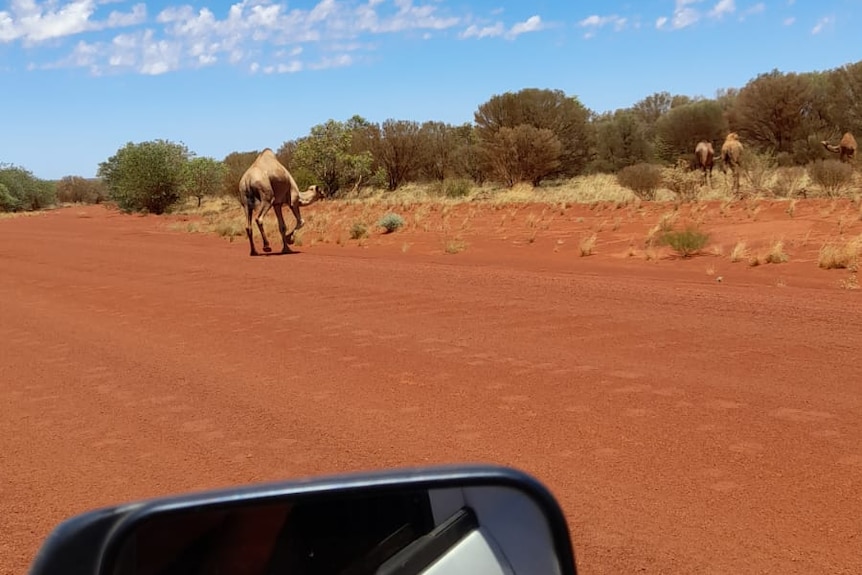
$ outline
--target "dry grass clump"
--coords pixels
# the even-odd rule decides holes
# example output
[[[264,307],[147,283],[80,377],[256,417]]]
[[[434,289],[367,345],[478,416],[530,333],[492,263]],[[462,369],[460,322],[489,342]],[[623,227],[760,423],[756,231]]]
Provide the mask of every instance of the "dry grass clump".
[[[763,257],[763,263],[774,263],[772,264],[783,263],[789,261],[789,255],[784,250],[784,242],[780,240],[773,244]]]
[[[808,167],[808,174],[812,181],[822,188],[824,194],[828,197],[835,197],[841,195],[846,188],[852,183],[854,171],[852,165],[833,159],[813,161]]]
[[[818,266],[824,269],[843,269],[858,270],[859,257],[862,252],[862,235],[857,237],[848,241],[840,242],[833,242],[825,244],[821,247],[818,258]]]
[[[734,246],[731,251],[730,257],[730,261],[734,263],[744,260],[747,256],[748,252],[746,242],[743,240],[739,240]]]
[[[597,234],[593,234],[589,236],[584,236],[580,241],[578,246],[579,252],[581,257],[592,255],[594,250],[597,239]]]

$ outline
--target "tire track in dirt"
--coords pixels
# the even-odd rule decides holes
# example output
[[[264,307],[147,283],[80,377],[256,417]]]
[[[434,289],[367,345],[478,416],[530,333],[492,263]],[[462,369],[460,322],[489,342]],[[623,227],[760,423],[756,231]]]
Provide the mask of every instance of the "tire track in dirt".
[[[0,260],[8,274],[0,275],[3,351],[0,357],[4,499],[12,512],[0,519],[0,531],[13,534],[1,549],[0,563],[23,567],[50,526],[67,514],[127,498],[306,474],[421,463],[479,460],[515,465],[536,474],[554,490],[568,513],[581,568],[586,572],[607,573],[640,569],[686,573],[783,568],[785,572],[851,572],[861,565],[853,543],[857,532],[862,400],[851,382],[860,380],[855,329],[860,313],[848,299],[820,294],[818,300],[743,289],[716,291],[709,287],[503,268],[500,264],[469,267],[424,261],[359,258],[349,252],[318,250],[292,257],[252,259],[216,239],[178,234],[143,235],[153,225],[145,218],[73,219],[59,214],[44,222],[0,226]]]

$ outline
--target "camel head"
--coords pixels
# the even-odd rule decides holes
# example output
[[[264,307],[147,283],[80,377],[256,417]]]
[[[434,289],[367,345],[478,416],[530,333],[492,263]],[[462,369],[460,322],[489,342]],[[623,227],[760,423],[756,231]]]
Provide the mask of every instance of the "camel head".
[[[299,199],[300,205],[304,206],[309,205],[325,197],[323,190],[319,185],[314,184],[309,186],[305,192],[299,192]]]

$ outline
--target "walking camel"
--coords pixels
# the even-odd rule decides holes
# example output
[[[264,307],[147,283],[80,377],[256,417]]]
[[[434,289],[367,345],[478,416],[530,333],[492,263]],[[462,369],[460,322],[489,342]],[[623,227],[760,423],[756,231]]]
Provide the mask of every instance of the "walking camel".
[[[238,188],[240,201],[246,214],[246,231],[250,246],[250,256],[258,256],[253,239],[252,220],[255,204],[259,202],[261,207],[255,220],[263,241],[263,252],[272,252],[269,241],[264,232],[263,219],[271,207],[275,212],[282,241],[282,253],[290,253],[289,245],[294,243],[296,231],[304,226],[299,207],[310,205],[322,197],[320,186],[312,185],[304,192],[300,192],[298,186],[290,173],[278,160],[275,154],[270,148],[265,148],[241,177]],[[282,210],[286,202],[296,219],[296,226],[288,236]]]
[[[740,141],[737,133],[731,131],[727,136],[721,148],[722,170],[726,178],[726,173],[728,166],[732,170],[733,180],[733,189],[735,195],[739,192],[739,182],[740,176],[739,174],[741,158],[744,147]]]
[[[712,173],[714,162],[714,149],[712,144],[707,141],[701,141],[696,145],[695,152],[695,166],[702,171],[703,177],[703,183],[712,183]]]
[[[830,152],[839,154],[840,161],[847,163],[854,159],[857,147],[857,143],[852,133],[846,132],[843,136],[838,145],[832,145],[826,140],[821,141],[821,144]]]

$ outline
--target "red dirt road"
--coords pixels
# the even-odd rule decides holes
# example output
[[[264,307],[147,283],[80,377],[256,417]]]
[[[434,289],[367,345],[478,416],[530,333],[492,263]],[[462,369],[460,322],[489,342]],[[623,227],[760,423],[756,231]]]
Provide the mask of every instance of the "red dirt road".
[[[228,243],[214,236],[167,231],[157,218],[130,217],[96,207],[0,221],[0,573],[22,573],[54,523],[89,508],[142,497],[304,475],[405,465],[479,461],[513,465],[536,475],[556,493],[570,522],[579,568],[584,573],[861,573],[862,567],[862,372],[859,359],[862,307],[856,291],[736,285],[582,261],[576,271],[508,263],[505,255],[435,256],[314,245],[293,256],[248,258],[246,242]]]

